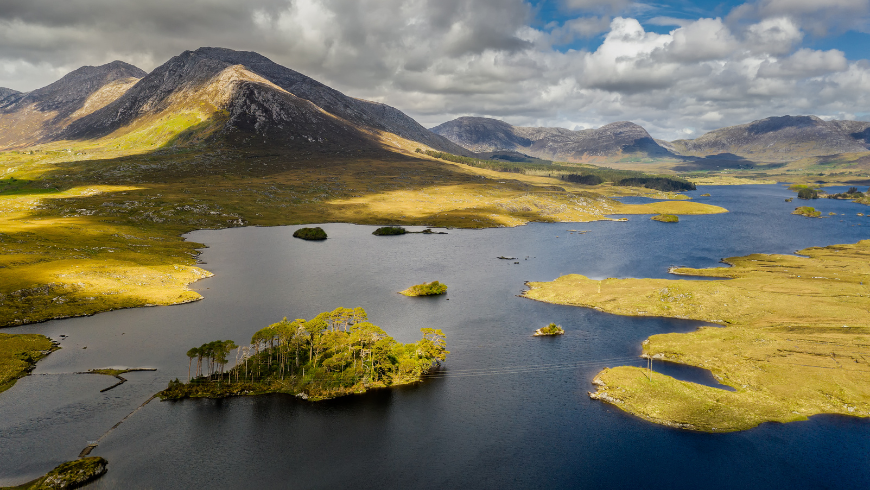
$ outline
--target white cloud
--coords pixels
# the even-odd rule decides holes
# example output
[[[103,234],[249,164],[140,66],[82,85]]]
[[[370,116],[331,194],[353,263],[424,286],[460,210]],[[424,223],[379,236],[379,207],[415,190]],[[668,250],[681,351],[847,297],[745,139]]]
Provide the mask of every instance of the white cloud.
[[[656,137],[671,139],[773,115],[805,113],[854,114],[857,107],[870,107],[870,62],[848,62],[840,50],[819,51],[802,47],[806,18],[827,16],[810,2],[775,0],[745,5],[723,19],[661,19],[650,24],[675,26],[669,33],[647,32],[638,20],[625,14],[639,4],[616,2],[624,16],[611,19],[604,2],[578,1],[572,7],[596,13],[578,16],[564,23],[539,28],[533,23],[534,8],[521,0],[188,0],[78,0],[69,3],[50,0],[5,0],[0,13],[0,85],[24,91],[45,85],[78,66],[122,59],[148,70],[185,50],[209,45],[256,51],[353,96],[381,101],[399,108],[429,127],[461,115],[483,115],[501,118],[513,124],[588,128],[619,120],[632,120],[644,126]],[[568,39],[590,38],[605,32],[602,44],[590,51],[553,49]],[[838,13],[851,9],[860,18],[860,2],[833,0]]]
[[[794,46],[802,40],[803,34],[797,25],[790,19],[783,17],[767,19],[748,27],[746,35],[746,43],[749,49],[755,53],[779,55],[789,53]]]
[[[870,17],[870,0],[759,0],[754,2],[746,3],[732,12],[733,20],[749,18],[760,19],[779,17],[788,17],[815,36],[823,36],[832,31],[837,32],[843,32],[850,29],[857,29],[867,31]]]
[[[849,66],[844,53],[838,50],[821,51],[802,48],[790,56],[779,61],[766,60],[759,66],[758,76],[769,78],[806,78],[844,71]]]

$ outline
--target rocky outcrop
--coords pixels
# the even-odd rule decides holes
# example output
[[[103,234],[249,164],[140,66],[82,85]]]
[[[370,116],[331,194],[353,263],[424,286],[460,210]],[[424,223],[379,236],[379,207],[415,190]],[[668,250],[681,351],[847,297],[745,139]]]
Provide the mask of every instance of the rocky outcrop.
[[[33,483],[29,488],[33,490],[62,489],[72,489],[79,488],[95,480],[107,472],[108,461],[101,457],[87,457],[61,464],[46,475]]]

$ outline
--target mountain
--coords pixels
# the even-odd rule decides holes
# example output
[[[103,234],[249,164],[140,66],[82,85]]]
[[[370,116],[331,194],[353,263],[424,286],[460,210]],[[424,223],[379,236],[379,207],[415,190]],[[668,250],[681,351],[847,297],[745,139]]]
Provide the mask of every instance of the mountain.
[[[390,134],[442,151],[468,155],[467,151],[445,139],[430,132],[399,110],[384,104],[353,98],[295,71],[277,64],[257,53],[218,48],[200,48],[174,57],[144,77],[116,100],[68,125],[58,137],[65,139],[90,139],[166,125],[182,114],[194,114],[201,119],[202,128],[191,127],[189,131],[228,136],[239,141],[252,141],[258,138],[267,143],[293,146],[317,144],[313,148],[326,151],[351,151],[359,146],[377,146],[379,141],[392,138]]]
[[[479,117],[461,117],[442,124],[431,129],[435,134],[440,135],[469,150],[480,153],[504,150],[514,150],[531,146],[532,141],[517,134],[514,127],[507,123],[495,119]]]
[[[731,154],[751,160],[773,162],[790,161],[805,157],[830,155],[844,153],[870,151],[870,122],[848,121],[825,121],[815,116],[786,116],[772,117],[740,125],[727,127],[712,131],[694,140],[679,140],[671,142],[673,146],[680,154],[688,156],[707,156],[721,154]]]
[[[22,93],[8,89],[0,90],[0,148],[15,148],[55,139],[70,123],[99,109],[116,99],[147,74],[133,65],[118,61],[99,66],[85,66],[69,73],[57,81],[47,86],[28,93]]]
[[[8,97],[13,96],[19,95],[22,93],[15,90],[3,87],[0,87],[0,104],[2,104],[4,99]]]
[[[674,155],[654,140],[644,128],[631,122],[617,122],[605,125],[600,128],[574,131],[562,128],[534,127],[516,127],[495,119],[475,117],[461,117],[432,128],[431,131],[442,136],[463,147],[476,152],[492,152],[502,150],[516,151],[543,159],[580,162],[629,157],[668,157]]]

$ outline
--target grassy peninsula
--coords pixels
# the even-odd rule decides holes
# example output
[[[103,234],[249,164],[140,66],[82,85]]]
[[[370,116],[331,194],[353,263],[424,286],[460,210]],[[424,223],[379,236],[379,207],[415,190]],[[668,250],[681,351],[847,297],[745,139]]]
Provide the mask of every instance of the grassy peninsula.
[[[856,244],[809,248],[796,252],[804,256],[759,254],[725,259],[732,267],[704,269],[674,269],[675,274],[728,278],[724,280],[608,279],[597,281],[578,275],[563,276],[552,282],[531,283],[524,297],[552,303],[588,307],[619,315],[658,316],[699,320],[723,325],[719,327],[703,327],[692,333],[654,335],[644,342],[642,355],[709,369],[720,382],[737,390],[729,391],[681,381],[636,367],[616,367],[599,372],[594,381],[599,390],[591,395],[652,422],[701,431],[741,431],[769,421],[788,422],[823,413],[870,417],[870,284],[870,239]]]
[[[87,457],[63,463],[55,468],[45,475],[37,479],[15,487],[4,487],[5,490],[46,490],[79,488],[97,479],[106,472],[108,463],[103,457]]]
[[[8,334],[0,333],[0,393],[12,387],[18,379],[28,374],[35,367],[36,362],[58,348],[50,339],[42,335],[32,334]]]
[[[412,286],[400,292],[400,294],[411,297],[422,296],[430,296],[446,294],[447,290],[447,286],[437,281],[433,281],[429,283],[424,283]]]
[[[321,400],[356,393],[362,393],[369,389],[401,385],[418,382],[431,369],[443,362],[448,354],[445,337],[441,330],[422,328],[422,340],[405,345],[397,342],[379,327],[369,322],[363,308],[338,308],[334,311],[321,313],[311,320],[297,319],[293,321],[283,320],[258,331],[252,337],[250,345],[238,346],[233,341],[215,341],[187,351],[191,369],[196,359],[195,371],[189,382],[174,381],[158,395],[165,400],[200,397],[214,398],[272,393],[288,393],[310,400]],[[228,370],[224,369],[235,349],[235,366]]]

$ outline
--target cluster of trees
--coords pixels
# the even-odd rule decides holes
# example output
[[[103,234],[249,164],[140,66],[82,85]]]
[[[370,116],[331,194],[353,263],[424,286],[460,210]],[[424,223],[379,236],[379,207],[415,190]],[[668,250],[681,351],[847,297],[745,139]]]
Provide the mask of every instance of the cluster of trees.
[[[798,189],[797,198],[807,200],[812,199],[819,199],[819,194],[817,190],[812,188],[807,187],[803,187]]]
[[[684,179],[676,177],[630,177],[615,181],[615,185],[622,186],[643,187],[668,192],[692,191],[697,189],[695,184]]]
[[[604,182],[604,180],[601,176],[589,173],[585,174],[578,174],[573,173],[561,175],[561,179],[566,181],[583,185],[598,185]]]
[[[189,360],[197,359],[196,377],[187,384],[174,382],[161,394],[166,398],[181,398],[191,396],[220,396],[252,392],[285,392],[323,398],[356,391],[364,391],[365,387],[380,386],[417,381],[424,374],[444,361],[447,354],[445,336],[442,331],[428,328],[421,329],[422,339],[416,343],[404,344],[397,342],[379,327],[369,322],[364,308],[341,308],[325,312],[309,320],[285,318],[256,332],[247,346],[237,346],[231,341],[216,341],[188,351]],[[236,365],[228,371],[224,371],[230,349],[236,349]],[[211,387],[216,383],[225,385],[217,391]],[[202,364],[209,367],[206,375],[202,371]]]
[[[832,199],[857,199],[862,198],[866,195],[864,193],[858,190],[858,187],[851,187],[844,193],[829,194],[825,197]],[[870,189],[867,190],[870,192]]]
[[[487,169],[502,172],[509,172],[525,174],[529,164],[523,165],[524,164],[506,162],[497,160],[490,160],[461,156],[445,152],[439,152],[417,148],[415,152],[425,154],[431,157],[475,167]],[[545,166],[538,164],[532,164],[530,165]]]
[[[191,378],[191,371],[193,359],[197,358],[196,370],[195,374],[197,378],[204,376],[203,371],[204,365],[207,369],[207,376],[224,372],[224,368],[228,362],[228,356],[232,349],[239,347],[231,340],[222,341],[218,340],[204,344],[199,347],[190,348],[187,352],[187,356],[189,359],[189,365],[188,382]]]

